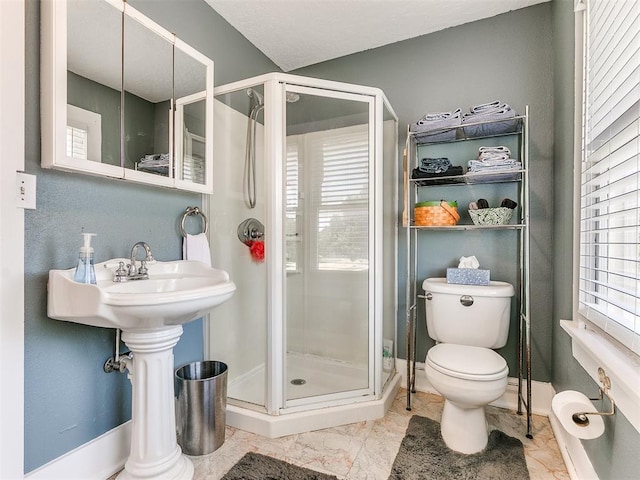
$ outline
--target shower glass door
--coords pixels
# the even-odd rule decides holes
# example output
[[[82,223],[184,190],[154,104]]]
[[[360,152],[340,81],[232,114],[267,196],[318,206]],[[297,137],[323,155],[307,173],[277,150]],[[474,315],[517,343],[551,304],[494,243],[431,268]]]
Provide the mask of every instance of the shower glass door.
[[[314,88],[285,85],[286,146],[284,194],[285,264],[285,338],[284,385],[285,407],[373,393],[370,343],[373,332],[373,313],[370,308],[372,278],[368,267],[372,262],[373,218],[372,214],[373,136],[372,124],[374,105],[372,97]]]

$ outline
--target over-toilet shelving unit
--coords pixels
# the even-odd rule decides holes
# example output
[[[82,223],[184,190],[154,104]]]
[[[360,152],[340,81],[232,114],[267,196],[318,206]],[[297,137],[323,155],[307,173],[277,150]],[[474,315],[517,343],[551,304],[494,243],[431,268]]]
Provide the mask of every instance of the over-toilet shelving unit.
[[[516,124],[512,131],[495,135],[466,136],[464,126],[490,127],[494,124],[504,124],[504,119],[489,122],[467,123],[462,126],[448,128],[427,132],[431,135],[456,130],[455,140],[431,142],[425,139],[425,133],[410,132],[408,128],[404,164],[404,199],[403,224],[406,235],[406,296],[407,410],[411,410],[411,393],[415,393],[418,303],[424,296],[419,294],[418,269],[419,258],[428,252],[420,252],[419,237],[430,232],[446,230],[463,232],[474,230],[482,230],[490,237],[492,230],[514,230],[518,243],[517,273],[518,278],[518,328],[517,370],[518,378],[518,414],[527,413],[527,437],[531,439],[531,368],[529,258],[529,107],[525,106],[525,114],[508,120]],[[516,185],[519,204],[509,225],[475,225],[466,219],[454,226],[416,226],[413,212],[421,191],[435,186],[456,189],[464,189],[480,184],[494,184],[511,183]],[[522,170],[509,170],[510,175],[492,173],[445,177],[412,179],[411,172],[418,166],[420,147],[438,146],[439,151],[450,148],[455,157],[450,159],[454,165],[466,165],[467,161],[475,156],[471,150],[481,140],[494,143],[503,141],[517,145],[517,157],[512,150],[512,157],[521,160]],[[465,217],[466,205],[459,205],[461,217]],[[460,158],[460,152],[465,151],[465,144],[469,147],[466,151],[468,158]]]

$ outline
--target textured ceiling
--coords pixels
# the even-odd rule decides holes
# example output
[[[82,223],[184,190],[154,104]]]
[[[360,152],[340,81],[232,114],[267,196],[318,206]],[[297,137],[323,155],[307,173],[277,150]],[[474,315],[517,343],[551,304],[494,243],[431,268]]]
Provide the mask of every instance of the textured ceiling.
[[[389,44],[540,3],[550,0],[204,0],[254,45],[282,69],[287,71],[339,57]]]

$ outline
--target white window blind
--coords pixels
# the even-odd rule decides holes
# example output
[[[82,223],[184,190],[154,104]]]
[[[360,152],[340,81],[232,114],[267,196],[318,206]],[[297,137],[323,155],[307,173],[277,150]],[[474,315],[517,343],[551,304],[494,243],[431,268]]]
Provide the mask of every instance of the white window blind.
[[[311,153],[311,161],[308,167],[311,171],[311,207],[317,221],[315,245],[315,264],[318,269],[333,270],[363,270],[368,268],[368,196],[369,174],[369,143],[367,125],[327,131],[313,138],[310,145]]]
[[[296,271],[300,269],[299,260],[299,244],[301,237],[298,222],[299,194],[299,161],[297,137],[287,138],[286,163],[286,181],[285,194],[286,198],[285,219],[286,269],[289,271]]]
[[[585,28],[583,147],[581,173],[579,301],[579,313],[640,355],[640,210],[639,206],[640,116],[640,2],[633,0],[587,0]]]
[[[185,127],[182,142],[183,153],[182,164],[182,180],[204,185],[205,183],[205,156],[206,140],[203,136],[194,134]]]
[[[88,130],[67,125],[66,130],[66,156],[80,159],[87,159],[88,145]]]
[[[101,115],[97,113],[72,105],[67,105],[66,149],[66,153],[67,157],[100,162],[101,160],[102,138]]]

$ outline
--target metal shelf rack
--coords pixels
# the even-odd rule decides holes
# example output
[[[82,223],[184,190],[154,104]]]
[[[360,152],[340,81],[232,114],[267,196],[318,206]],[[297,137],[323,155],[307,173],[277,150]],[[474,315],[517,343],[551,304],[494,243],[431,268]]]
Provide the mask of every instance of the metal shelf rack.
[[[418,294],[418,261],[419,255],[418,236],[426,232],[441,231],[514,230],[518,236],[519,249],[518,260],[519,290],[517,371],[518,369],[518,414],[526,413],[527,423],[526,437],[532,438],[531,429],[531,348],[529,256],[529,108],[525,106],[525,115],[514,117],[517,127],[514,132],[503,133],[499,135],[477,136],[465,136],[463,127],[453,127],[429,134],[438,133],[453,129],[457,130],[455,140],[436,142],[425,141],[425,134],[408,132],[403,165],[404,175],[404,201],[403,224],[406,235],[406,300],[407,410],[411,410],[411,394],[415,393],[417,330],[417,301],[425,297]],[[436,187],[466,188],[480,184],[518,183],[519,211],[516,224],[502,225],[484,225],[460,224],[453,226],[416,226],[413,221],[412,212],[421,189]],[[434,179],[411,179],[411,172],[417,165],[417,152],[419,146],[451,144],[506,136],[518,136],[518,154],[523,169],[510,172],[515,175],[511,178],[498,177],[494,182],[492,175],[475,174],[452,177],[438,177]],[[489,125],[495,122],[479,122],[465,125]]]

